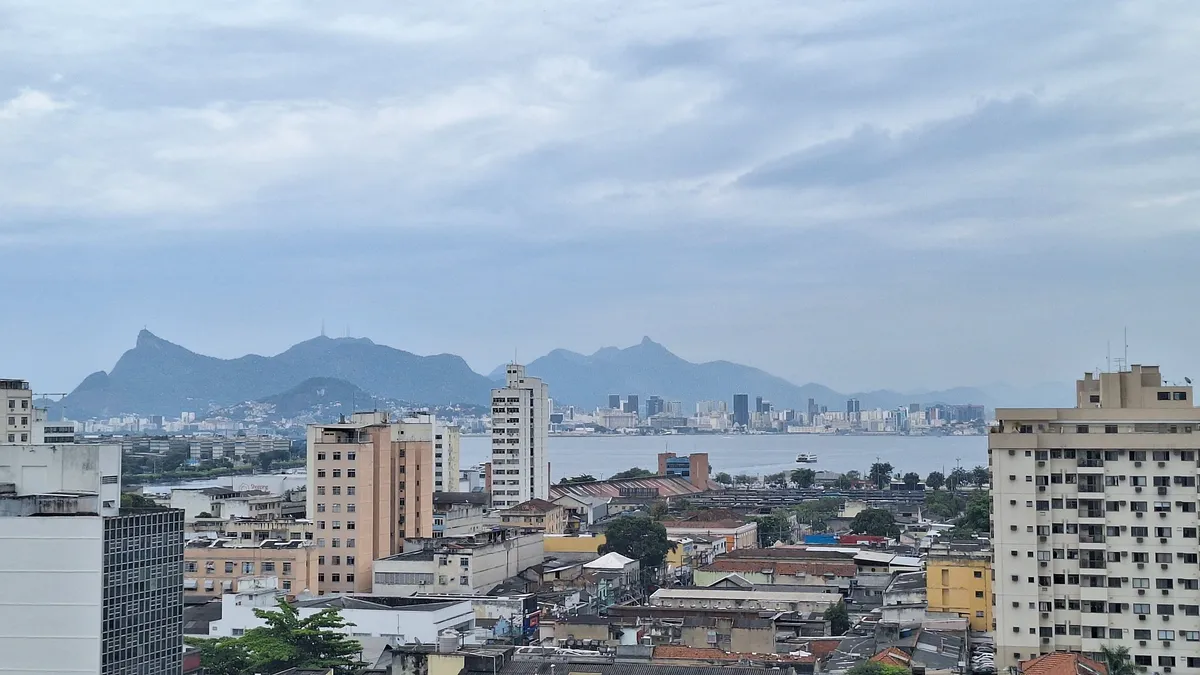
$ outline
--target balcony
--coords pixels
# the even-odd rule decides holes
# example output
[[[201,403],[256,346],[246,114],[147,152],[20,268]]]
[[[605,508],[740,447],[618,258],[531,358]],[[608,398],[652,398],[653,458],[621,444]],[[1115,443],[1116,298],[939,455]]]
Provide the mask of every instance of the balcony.
[[[1106,562],[1103,560],[1092,560],[1082,559],[1080,562],[1080,567],[1081,573],[1085,570],[1102,570],[1106,569]]]
[[[1079,459],[1077,462],[1077,467],[1082,468],[1104,468],[1104,459]]]
[[[1080,544],[1105,544],[1105,535],[1101,534],[1091,535],[1079,534],[1078,540]]]
[[[1079,509],[1078,514],[1078,518],[1096,518],[1101,519],[1105,518],[1105,511],[1102,509]]]

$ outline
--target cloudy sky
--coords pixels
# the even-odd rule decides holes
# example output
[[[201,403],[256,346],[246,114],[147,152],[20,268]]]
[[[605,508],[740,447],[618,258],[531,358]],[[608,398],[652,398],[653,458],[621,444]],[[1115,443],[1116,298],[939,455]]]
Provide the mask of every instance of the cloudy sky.
[[[1129,326],[1131,356],[1177,375],[1200,375],[1196,271],[1200,255],[1200,9],[1196,2],[948,2],[759,0],[257,1],[185,3],[0,0],[0,242],[5,286],[0,375],[30,378],[38,391],[67,391],[90,371],[110,368],[142,328],[206,354],[275,353],[327,327],[420,353],[454,352],[483,373],[515,354],[525,361],[558,346],[586,352],[651,336],[690,360],[731,359],[845,390],[1064,380],[1103,363],[1108,340],[1119,352],[1122,327]]]

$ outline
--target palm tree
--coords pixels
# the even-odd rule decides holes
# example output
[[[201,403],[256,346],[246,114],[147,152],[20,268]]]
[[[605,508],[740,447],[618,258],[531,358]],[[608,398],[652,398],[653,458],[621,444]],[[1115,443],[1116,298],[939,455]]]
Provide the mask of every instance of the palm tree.
[[[1145,668],[1134,664],[1127,646],[1103,646],[1101,650],[1102,660],[1106,667],[1108,675],[1135,675],[1145,671]]]

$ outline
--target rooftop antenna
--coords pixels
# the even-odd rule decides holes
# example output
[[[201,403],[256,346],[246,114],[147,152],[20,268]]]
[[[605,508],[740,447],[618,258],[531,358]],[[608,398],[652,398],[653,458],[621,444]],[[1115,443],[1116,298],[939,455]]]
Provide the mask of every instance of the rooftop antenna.
[[[1111,339],[1106,344],[1106,372],[1112,372],[1111,365]]]
[[[326,337],[326,324],[324,319],[322,319],[321,324],[321,329],[320,333],[321,337]]]

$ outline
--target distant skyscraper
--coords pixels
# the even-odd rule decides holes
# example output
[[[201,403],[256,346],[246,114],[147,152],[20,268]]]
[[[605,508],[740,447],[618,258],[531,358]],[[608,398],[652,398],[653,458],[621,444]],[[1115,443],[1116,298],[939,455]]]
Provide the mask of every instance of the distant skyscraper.
[[[733,407],[734,425],[747,426],[750,420],[749,409],[749,398],[748,394],[734,394]]]
[[[608,398],[608,408],[615,410],[622,410],[621,398],[619,394],[610,394]]]
[[[646,414],[647,417],[651,417],[657,414],[664,412],[665,408],[665,402],[660,396],[651,396],[647,399]]]
[[[855,398],[847,399],[846,406],[846,412],[848,417],[852,417],[856,414],[860,412],[860,401]]]
[[[755,400],[755,412],[761,413],[764,412],[763,407],[763,396],[757,396]]]
[[[548,386],[539,378],[527,376],[523,365],[510,364],[506,368],[506,388],[493,389],[493,424],[492,428],[493,452],[493,505],[498,508],[510,507],[535,498],[545,500],[549,498],[549,471],[547,447],[549,416],[549,401]],[[505,413],[496,412],[502,405]]]
[[[670,416],[677,417],[683,417],[683,403],[680,401],[668,401],[665,406],[665,410]]]
[[[640,401],[638,395],[632,394],[628,395],[626,404],[627,408],[625,411],[636,415],[640,415]]]

